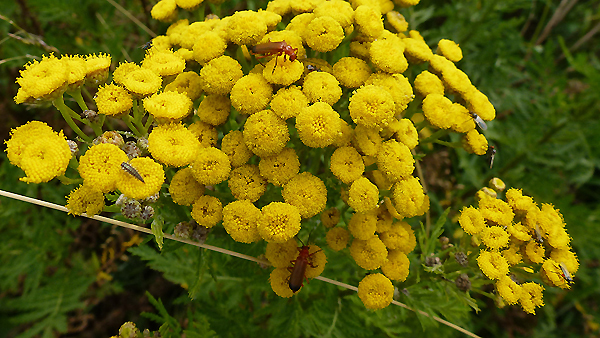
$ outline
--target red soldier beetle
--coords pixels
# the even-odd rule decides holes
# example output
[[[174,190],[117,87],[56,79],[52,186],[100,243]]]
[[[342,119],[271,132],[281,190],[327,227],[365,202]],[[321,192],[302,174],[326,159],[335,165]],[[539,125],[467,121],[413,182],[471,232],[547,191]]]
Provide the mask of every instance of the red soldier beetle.
[[[309,258],[313,255],[321,251],[320,249],[312,253],[309,252],[310,248],[306,245],[301,246],[303,247],[298,248],[299,252],[298,257],[293,261],[293,266],[288,268],[291,272],[289,280],[289,287],[295,294],[303,285],[304,278],[308,283],[308,279],[306,276],[306,270],[308,266],[315,268],[316,266],[309,262]]]
[[[256,45],[251,47],[251,53],[255,55],[262,54],[262,55],[256,57],[257,59],[275,55],[275,65],[273,69],[273,73],[277,65],[277,57],[283,55],[285,61],[286,55],[290,61],[296,61],[297,57],[298,48],[294,48],[285,41],[281,41],[279,42],[269,42]]]

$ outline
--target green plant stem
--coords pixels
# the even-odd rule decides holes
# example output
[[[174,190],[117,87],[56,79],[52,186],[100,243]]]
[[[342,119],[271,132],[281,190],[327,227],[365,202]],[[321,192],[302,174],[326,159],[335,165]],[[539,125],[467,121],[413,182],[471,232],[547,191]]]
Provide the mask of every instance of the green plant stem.
[[[138,131],[142,137],[147,135],[147,132],[150,125],[148,123],[147,127],[142,121],[142,120],[144,116],[143,111],[140,107],[138,103],[138,100],[134,100],[133,111],[134,114],[132,123],[133,123]]]
[[[80,178],[76,179],[69,178],[64,175],[57,177],[60,182],[64,185],[69,185],[82,183],[84,179]]]
[[[133,124],[131,120],[131,118],[129,114],[125,114],[122,119],[130,129],[135,135],[137,137],[143,137],[143,136]]]
[[[67,123],[76,134],[86,142],[91,142],[92,138],[85,134],[76,124],[73,119],[71,114],[76,114],[69,107],[65,105],[64,101],[63,96],[61,96],[54,100],[53,104],[59,111]]]
[[[449,142],[440,140],[436,140],[432,142],[434,143],[447,146],[447,147],[456,148],[461,148],[462,146],[460,142]]]
[[[423,144],[426,143],[433,143],[439,140],[439,138],[443,137],[449,134],[449,131],[445,129],[440,129],[425,139],[418,142]]]
[[[73,97],[78,104],[80,108],[84,111],[89,109],[82,96],[81,87],[80,87],[75,90],[67,93]],[[86,123],[88,125],[92,128],[96,136],[100,136],[102,133],[102,128],[104,121],[104,115],[102,115],[102,118],[97,120],[99,121],[95,123],[94,122]],[[84,123],[85,121],[76,117],[79,120]]]

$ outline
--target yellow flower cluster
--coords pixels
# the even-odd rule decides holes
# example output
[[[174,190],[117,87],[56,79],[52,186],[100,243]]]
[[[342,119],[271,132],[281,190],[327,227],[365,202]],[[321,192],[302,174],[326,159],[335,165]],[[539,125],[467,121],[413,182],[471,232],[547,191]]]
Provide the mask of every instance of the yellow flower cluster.
[[[478,200],[478,208],[470,207],[463,208],[458,220],[462,230],[484,245],[477,258],[478,266],[486,277],[495,281],[499,295],[509,304],[519,303],[526,312],[535,314],[535,308],[543,305],[543,286],[532,282],[518,283],[515,276],[522,268],[538,274],[546,285],[569,289],[573,282],[572,278],[579,268],[579,261],[569,245],[571,239],[566,230],[564,221],[559,211],[549,204],[538,206],[531,197],[524,196],[521,190],[511,188],[505,192],[506,202],[481,191],[477,193]],[[490,187],[494,193],[502,192],[506,186],[497,178],[490,180]]]

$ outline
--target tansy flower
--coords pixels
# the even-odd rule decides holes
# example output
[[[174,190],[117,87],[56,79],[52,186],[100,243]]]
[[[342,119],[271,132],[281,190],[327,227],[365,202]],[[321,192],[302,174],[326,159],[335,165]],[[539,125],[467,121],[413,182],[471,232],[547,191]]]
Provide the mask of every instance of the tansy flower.
[[[231,131],[223,137],[221,145],[221,149],[229,158],[232,167],[238,167],[247,162],[253,155],[244,142],[243,135],[242,131]]]
[[[405,45],[405,55],[412,65],[412,63],[416,64],[430,61],[434,55],[429,46],[422,39],[414,38],[404,38],[403,41]]]
[[[186,66],[185,60],[175,55],[172,50],[166,50],[150,49],[146,54],[142,62],[142,67],[152,70],[158,74],[163,77],[182,73]]]
[[[403,7],[409,7],[417,5],[420,1],[421,0],[395,0],[395,3],[400,6]]]
[[[289,284],[289,280],[291,273],[287,268],[276,268],[271,272],[269,280],[273,291],[279,296],[285,298],[289,298],[293,296],[294,292],[290,289]]]
[[[82,56],[76,55],[69,56],[65,55],[61,57],[60,61],[64,63],[66,67],[68,72],[67,77],[67,82],[68,86],[67,90],[74,90],[82,85],[86,75],[86,65],[85,61]]]
[[[409,119],[402,119],[398,121],[394,134],[394,136],[397,141],[402,143],[410,149],[414,149],[419,141],[418,134],[413,122]]]
[[[354,238],[361,240],[367,240],[374,236],[376,230],[377,216],[373,213],[367,213],[357,212],[353,214],[348,223],[348,229]]]
[[[181,34],[187,30],[189,26],[189,20],[187,19],[182,19],[173,23],[167,28],[166,35],[169,39],[172,45],[180,45],[181,43]]]
[[[463,56],[462,51],[458,44],[451,40],[445,39],[441,39],[438,43],[438,48],[437,53],[445,57],[449,60],[453,62],[457,62],[461,60]]]
[[[231,109],[231,103],[230,99],[226,96],[216,95],[206,95],[200,103],[196,113],[202,122],[204,122],[214,126],[218,126],[226,122],[229,116]]]
[[[371,74],[371,69],[365,61],[354,57],[343,57],[333,65],[333,74],[342,86],[349,88],[357,88],[364,84]]]
[[[479,116],[484,120],[489,121],[493,120],[495,117],[495,108],[490,102],[486,95],[482,93],[478,90],[474,90],[464,94],[463,98],[467,101],[467,108],[471,111],[475,113]]]
[[[403,15],[396,11],[391,11],[387,13],[386,12],[386,17],[387,21],[396,31],[400,33],[405,31],[408,30],[408,23],[404,17]]]
[[[150,69],[143,68],[139,68],[125,74],[122,80],[122,85],[133,94],[138,97],[145,97],[157,92],[160,88],[162,84],[162,78],[154,71]],[[117,82],[116,77],[115,78],[115,82]]]
[[[307,146],[315,148],[322,148],[331,145],[339,134],[341,128],[339,115],[329,104],[322,102],[317,102],[312,105],[302,109],[296,118],[296,128],[301,141]]]
[[[475,128],[475,123],[471,114],[466,107],[458,103],[453,103],[449,111],[449,118],[451,119],[452,123],[451,129],[457,132],[462,133],[466,133]]]
[[[106,54],[98,54],[100,55],[91,54],[85,57],[86,79],[86,83],[89,83],[93,85],[97,85],[100,83],[104,83],[108,77],[109,73],[109,68],[111,64],[111,56]]]
[[[295,117],[303,108],[308,107],[309,102],[307,98],[300,88],[296,86],[292,86],[279,89],[276,94],[272,98],[270,104],[271,110],[281,118],[285,120],[291,117]]]
[[[216,148],[210,147],[205,148],[201,148],[196,159],[192,164],[191,168],[194,177],[199,183],[207,185],[214,185],[223,181],[228,178],[231,170],[230,162],[228,156],[222,151]]]
[[[131,160],[129,163],[142,177],[144,181],[143,183],[129,173],[122,169],[117,172],[116,179],[116,188],[129,198],[138,199],[143,199],[153,195],[159,192],[165,180],[164,170],[162,166],[149,157],[139,157]]]
[[[536,205],[532,198],[528,196],[524,196],[521,189],[517,189],[511,188],[506,192],[505,197],[506,195],[506,200],[510,206],[517,215],[523,215],[532,208],[536,207]]]
[[[401,74],[389,74],[380,72],[378,73],[372,73],[365,83],[365,85],[371,85],[380,86],[386,89],[388,93],[390,93],[394,101],[395,105],[396,114],[403,112],[408,106],[408,105],[414,98],[412,86],[406,77]]]
[[[196,199],[204,194],[205,189],[204,185],[198,183],[194,178],[191,168],[187,167],[176,172],[169,185],[169,192],[173,201],[174,202],[181,205],[191,205]]]
[[[371,85],[367,85],[356,90],[350,99],[349,109],[350,115],[355,123],[372,128],[387,125],[389,119],[391,119],[394,115],[395,105],[392,97],[387,90],[379,86]]]
[[[409,270],[410,262],[408,258],[405,253],[400,250],[389,250],[387,261],[380,267],[384,275],[391,280],[400,282],[404,282],[409,274]]]
[[[382,233],[390,230],[394,219],[388,210],[385,204],[380,204],[376,212],[377,222],[376,224],[378,233]]]
[[[369,270],[373,270],[378,268],[386,262],[388,252],[384,244],[376,235],[367,240],[362,240],[354,239],[349,249],[351,255],[358,265],[363,268]]]
[[[198,6],[204,0],[176,0],[176,2],[177,6],[186,10],[191,11],[195,10]]]
[[[397,142],[394,140],[390,140],[383,143],[377,155],[377,163],[378,167],[393,183],[404,179],[408,179],[414,170],[414,159],[409,148],[402,143]]]
[[[142,69],[141,68],[141,67],[135,63],[131,62],[122,62],[117,66],[112,75],[113,77],[113,81],[118,84],[123,85],[125,79],[128,74],[136,70]]]
[[[556,249],[564,249],[568,248],[571,238],[568,234],[565,228],[559,226],[555,226],[548,230],[548,234],[547,241],[549,245]]]
[[[276,26],[280,23],[282,19],[281,15],[277,14],[276,13],[259,9],[257,13],[260,18],[262,18],[266,25],[268,30],[271,31],[276,28]]]
[[[123,151],[113,144],[102,143],[89,148],[84,155],[80,157],[80,162],[78,168],[79,174],[83,179],[85,185],[94,187],[102,192],[107,192],[115,190],[117,175],[121,171],[121,163],[128,161],[128,157]],[[133,180],[137,180],[132,177]]]
[[[117,115],[122,113],[126,113],[133,107],[133,101],[128,91],[121,87],[113,83],[99,88],[98,91],[94,97],[98,110],[98,114],[103,114],[111,116]]]
[[[227,27],[227,36],[228,40],[238,45],[253,45],[259,42],[267,32],[267,26],[262,17],[255,12],[247,10],[248,11],[237,11],[232,15]]]
[[[392,189],[392,197],[396,209],[402,216],[407,218],[422,215],[426,210],[422,207],[427,200],[418,178],[414,177],[407,178],[409,179],[399,181],[395,183]]]
[[[340,119],[340,132],[332,145],[336,147],[349,146],[352,141],[354,131],[350,125],[342,119]]]
[[[349,192],[349,196],[348,205],[354,209],[358,212],[366,212],[371,211],[377,208],[378,203],[379,199],[379,191],[377,188],[377,186],[372,183],[365,177],[361,177],[353,182],[350,187]]]
[[[206,20],[204,21],[200,21],[194,22],[187,26],[185,29],[181,31],[180,36],[177,42],[181,47],[192,50],[197,37],[211,30],[216,25],[216,21],[210,20]]]
[[[277,186],[282,186],[299,173],[300,164],[299,159],[293,148],[285,148],[278,154],[273,156],[261,158],[259,164],[260,175],[267,179],[268,182]]]
[[[40,62],[36,60],[25,65],[25,69],[20,71],[20,76],[16,81],[20,86],[27,93],[28,97],[39,99],[46,99],[51,100],[57,97],[63,93],[68,83],[68,79],[69,73],[65,63],[58,59],[53,55],[48,56],[44,56]],[[26,101],[20,100],[15,103],[22,103]]]
[[[264,69],[262,70],[262,74],[269,83],[282,86],[287,86],[299,80],[302,76],[304,72],[304,64],[298,60],[291,61],[287,56],[276,56],[266,63]]]
[[[553,249],[550,254],[550,258],[559,263],[563,263],[572,276],[578,271],[579,266],[579,262],[575,253],[567,249]]]
[[[236,82],[243,77],[241,66],[235,59],[224,55],[209,61],[200,71],[200,75],[202,79],[203,90],[209,94],[228,95]]]
[[[191,72],[184,72],[178,75],[172,82],[165,86],[164,91],[172,91],[180,93],[184,93],[193,101],[200,97],[202,89],[201,84],[201,79],[199,75],[195,72],[189,71]]]
[[[328,245],[331,249],[335,251],[339,251],[343,249],[347,246],[350,236],[347,230],[341,227],[334,227],[327,231],[326,240]]]
[[[291,7],[290,0],[273,0],[273,1],[268,2],[266,11],[270,11],[280,15],[282,16],[287,14],[291,11]]]
[[[481,238],[483,242],[488,248],[488,249],[495,250],[505,247],[508,245],[510,237],[507,231],[505,231],[502,227],[498,226],[485,227],[481,234]]]
[[[479,209],[482,215],[486,220],[489,223],[501,226],[509,226],[514,218],[514,214],[512,210],[509,205],[505,202],[499,199],[489,198],[485,198],[479,201]]]
[[[417,75],[414,81],[415,90],[424,97],[428,96],[429,94],[433,94],[444,95],[444,86],[441,80],[434,74],[426,70]]]
[[[521,224],[521,222],[515,223],[510,222],[512,223],[507,226],[507,230],[511,236],[520,241],[524,241],[524,242],[528,241],[532,238],[531,235],[526,227]]]
[[[267,106],[273,95],[273,91],[271,86],[261,74],[248,74],[237,81],[230,92],[231,103],[236,110],[243,114],[252,114],[262,110]]]
[[[304,172],[295,176],[283,186],[282,195],[285,201],[285,202],[296,207],[303,218],[309,218],[321,212],[325,207],[327,200],[327,191],[325,185],[322,180],[308,172]]]
[[[167,50],[171,48],[172,46],[170,37],[165,35],[159,35],[150,40],[150,44],[151,48],[155,48],[161,50]]]
[[[482,188],[476,192],[475,196],[475,200],[478,202],[485,199],[497,199],[497,192],[487,187]]]
[[[161,0],[153,6],[151,10],[151,16],[155,19],[159,21],[166,22],[174,21],[177,17],[177,6],[175,0]]]
[[[502,256],[506,259],[510,266],[513,266],[518,264],[522,262],[522,256],[520,252],[520,245],[513,242],[508,249],[502,251]]]
[[[103,193],[92,186],[80,185],[77,189],[73,190],[67,197],[67,203],[66,207],[69,214],[77,215],[79,216],[85,213],[86,215],[91,216],[95,215],[101,212],[105,205]]]
[[[285,268],[289,267],[291,262],[295,260],[299,253],[298,246],[295,239],[292,238],[282,243],[277,243],[271,242],[267,243],[265,252],[265,256],[270,263],[276,268]]]
[[[261,239],[257,229],[257,224],[261,214],[260,210],[253,205],[250,201],[246,200],[232,202],[223,208],[223,226],[227,232],[235,241],[243,243],[250,243],[255,242]]]
[[[267,181],[260,175],[258,167],[255,165],[245,164],[232,170],[228,181],[228,185],[233,196],[239,200],[248,200],[252,202],[255,202],[265,193]]]
[[[393,301],[394,287],[389,279],[380,273],[367,275],[359,284],[358,289],[358,295],[366,308],[374,310],[384,309]]]
[[[211,228],[221,221],[223,217],[223,208],[221,202],[218,198],[211,196],[203,195],[194,202],[191,214],[192,218],[199,224],[207,228]]]
[[[218,133],[214,126],[208,124],[200,121],[196,121],[195,123],[191,124],[187,129],[194,134],[200,143],[200,147],[203,148],[209,147],[213,147],[217,144]]]
[[[451,92],[458,93],[464,96],[465,95],[472,91],[475,91],[476,89],[472,84],[467,74],[462,71],[454,66],[445,68],[442,72],[442,79],[446,88],[448,88]]]
[[[369,41],[365,41],[361,40],[356,40],[351,42],[350,45],[350,54],[351,56],[367,60],[369,59],[369,51],[371,42]]]
[[[357,125],[353,134],[354,137],[353,142],[358,150],[367,156],[376,156],[380,149],[382,144],[382,140],[377,128],[369,128],[362,125]]]
[[[551,259],[546,259],[542,265],[541,269],[540,274],[542,278],[547,285],[559,287],[563,289],[569,289],[570,286],[564,276],[560,266],[557,262],[550,258]]]
[[[301,225],[301,217],[297,207],[287,203],[277,202],[272,202],[262,208],[262,213],[257,226],[260,236],[268,242],[283,243],[294,237],[299,232]]]
[[[176,122],[184,118],[190,114],[192,109],[192,100],[185,94],[172,91],[167,91],[155,94],[143,100],[143,106],[160,123]]]
[[[8,141],[5,141],[7,155],[9,160],[13,165],[20,166],[23,156],[23,152],[38,139],[41,138],[54,135],[55,133],[50,126],[43,122],[39,121],[30,121],[10,131],[11,137]]]
[[[164,164],[175,167],[181,167],[189,164],[195,160],[201,145],[195,135],[180,123],[172,124],[163,124],[158,126],[153,129],[148,138],[148,149],[154,158]]]
[[[451,70],[449,71],[455,70],[457,69],[454,63],[453,63],[444,57],[439,55],[432,55],[430,59],[429,60],[430,70],[440,77],[440,79],[443,75],[444,70]]]
[[[499,295],[509,304],[512,305],[516,304],[519,300],[522,292],[521,286],[512,280],[508,275],[504,275],[497,280],[495,285]]]
[[[346,146],[347,147],[340,147],[333,152],[330,162],[330,168],[333,174],[344,183],[349,184],[361,177],[365,169],[365,166],[362,158],[355,148]]]
[[[449,129],[452,125],[452,121],[449,117],[451,107],[452,103],[449,99],[444,96],[440,94],[428,94],[423,101],[423,110],[424,114],[427,119],[432,125],[441,129]],[[487,150],[487,142],[486,144],[486,152]]]
[[[303,89],[302,89],[308,100],[312,103],[319,101],[327,103],[330,105],[334,104],[341,98],[342,92],[337,79],[332,75],[326,72],[320,71],[322,72],[313,71],[306,76],[304,80]]]
[[[529,282],[521,285],[522,292],[520,297],[519,301],[524,311],[531,314],[535,314],[535,308],[544,306],[543,298],[543,294],[544,288],[543,286],[533,282]]]
[[[371,7],[367,5],[359,5],[355,10],[355,20],[354,22],[357,27],[359,32],[371,39],[375,39],[380,36],[383,32],[384,28],[382,19],[380,14],[376,10]]]
[[[406,222],[396,222],[387,231],[380,233],[379,237],[388,249],[393,250],[398,250],[407,254],[413,250],[416,244],[416,243],[410,235],[412,233],[414,237],[414,232]],[[404,225],[408,225],[407,227]]]
[[[403,228],[408,234],[408,238],[403,240],[400,245],[399,249],[406,254],[407,254],[413,251],[416,246],[416,237],[414,231],[410,225],[410,224],[404,221],[399,221],[394,223],[393,224],[394,227],[399,226]],[[388,214],[390,213],[385,212]]]
[[[320,275],[324,271],[325,265],[327,261],[326,256],[322,249],[320,247],[311,244],[307,247],[309,247],[309,255],[307,260],[309,264],[307,266],[305,273],[305,278],[314,278]]]
[[[371,61],[381,70],[388,73],[403,73],[408,67],[408,63],[403,53],[405,46],[401,39],[395,36],[385,39],[378,39],[371,43],[370,56]]]
[[[311,20],[302,35],[308,46],[312,49],[319,52],[328,52],[337,48],[344,38],[344,32],[341,25],[333,18],[328,16],[322,16]]]
[[[507,275],[509,271],[509,267],[508,263],[504,257],[500,253],[492,251],[488,251],[482,250],[479,255],[477,259],[478,266],[485,275],[490,279],[495,280]]]
[[[333,207],[325,210],[321,213],[320,218],[320,219],[322,223],[325,227],[330,228],[334,227],[339,223],[340,219],[341,211],[337,208]]]
[[[338,22],[341,26],[345,28],[353,23],[354,15],[354,11],[350,3],[343,1],[337,0],[332,1],[327,1],[319,3],[313,11],[316,17],[327,16],[332,18]]]
[[[543,262],[545,258],[545,251],[544,246],[540,244],[533,240],[530,240],[525,247],[524,252],[525,257],[530,261],[534,263],[538,264]]]
[[[249,116],[245,123],[243,134],[246,145],[253,153],[261,157],[271,156],[277,154],[284,148],[289,138],[289,132],[285,122],[270,110],[264,110]]]
[[[92,141],[93,146],[94,145],[102,143],[107,143],[115,145],[120,148],[124,148],[125,143],[123,137],[119,132],[115,131],[106,131],[100,136],[96,138]]]

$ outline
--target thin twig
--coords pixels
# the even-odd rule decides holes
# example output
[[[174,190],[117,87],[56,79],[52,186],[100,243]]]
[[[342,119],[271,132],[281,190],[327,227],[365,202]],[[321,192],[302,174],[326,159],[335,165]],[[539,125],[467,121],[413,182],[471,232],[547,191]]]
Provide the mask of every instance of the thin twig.
[[[261,264],[271,265],[267,260],[261,259],[222,248],[176,237],[168,234],[164,234],[165,238],[199,247],[233,256],[255,262]],[[1,190],[0,195],[6,197],[26,202],[61,211],[68,212],[68,209],[64,206],[25,196]],[[433,316],[423,311],[414,309],[404,304],[394,300],[393,304],[433,319],[439,322],[465,334],[471,337],[481,338],[475,334],[436,316]],[[81,216],[134,230],[152,235],[152,231],[147,228],[97,215],[89,216],[83,213]],[[321,276],[317,276],[316,279],[351,290],[358,292],[358,288],[354,286]]]
[[[128,11],[124,8],[112,0],[107,0],[107,1],[136,24],[145,31],[153,38],[157,36],[157,34],[155,33],[149,28],[136,18]]]
[[[591,30],[578,40],[569,48],[569,52],[573,52],[586,43],[596,34],[600,31],[600,23],[597,23]],[[560,57],[556,60],[556,62],[561,61],[565,56],[564,52],[563,52]]]
[[[566,15],[570,10],[577,2],[579,0],[562,0],[555,12],[547,24],[544,28],[541,34],[535,43],[535,45],[539,45],[547,38],[551,31]]]

